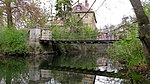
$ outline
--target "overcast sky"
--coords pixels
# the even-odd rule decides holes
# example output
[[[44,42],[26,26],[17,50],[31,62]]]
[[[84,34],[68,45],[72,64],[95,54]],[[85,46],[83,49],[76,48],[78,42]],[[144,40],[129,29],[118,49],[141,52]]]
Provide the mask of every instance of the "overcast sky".
[[[132,11],[132,7],[129,1],[130,0],[96,0],[96,1],[92,8],[95,12],[97,21],[97,28],[103,28],[103,26],[108,24],[109,26],[109,24],[116,25],[120,23],[121,23],[122,17],[125,16],[129,16],[129,15],[133,16],[134,14],[133,9]],[[47,1],[53,3],[53,7],[55,5],[55,1],[57,0],[40,0],[43,1]],[[88,0],[88,1],[91,7],[91,4],[95,1],[93,0]],[[79,3],[83,3],[84,5],[85,0],[79,0],[81,2]],[[48,4],[43,6],[47,7],[49,4],[50,3],[45,3]],[[72,2],[77,2],[78,0],[72,0],[74,1]],[[104,1],[104,4],[102,5],[102,4]],[[101,5],[103,6],[100,7],[99,7]],[[55,10],[55,9],[56,8],[52,9]]]
[[[96,0],[96,2],[93,6],[92,8],[95,12],[97,21],[98,21],[97,26],[98,28],[102,27],[101,28],[105,25],[110,24],[116,25],[120,23],[121,23],[122,17],[125,16],[129,16],[129,15],[133,16],[134,14],[133,9],[132,11],[132,7],[129,1],[130,0]],[[89,4],[91,5],[94,1],[95,0],[88,0]],[[81,0],[79,1],[84,3],[85,0]],[[104,3],[100,8],[99,6],[104,2]],[[74,0],[75,3],[77,0]]]

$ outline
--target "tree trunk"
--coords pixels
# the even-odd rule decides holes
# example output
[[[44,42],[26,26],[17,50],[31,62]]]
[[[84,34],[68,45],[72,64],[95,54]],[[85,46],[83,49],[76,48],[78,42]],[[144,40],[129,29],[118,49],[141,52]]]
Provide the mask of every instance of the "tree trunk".
[[[6,7],[7,19],[7,23],[8,27],[14,26],[13,25],[12,17],[11,6],[11,2],[6,2]]]
[[[139,27],[138,33],[139,31],[139,37],[143,45],[144,50],[146,54],[147,62],[150,69],[150,27],[149,20],[146,14],[145,13],[141,3],[140,0],[130,0],[131,3],[135,12],[137,19]]]

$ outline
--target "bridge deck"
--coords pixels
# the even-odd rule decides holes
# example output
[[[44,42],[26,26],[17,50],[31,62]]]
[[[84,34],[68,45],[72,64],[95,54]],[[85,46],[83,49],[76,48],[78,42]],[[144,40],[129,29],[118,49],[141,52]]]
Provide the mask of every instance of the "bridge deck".
[[[119,41],[117,40],[40,40],[41,43],[54,43],[67,44],[111,44],[115,42],[115,41]]]

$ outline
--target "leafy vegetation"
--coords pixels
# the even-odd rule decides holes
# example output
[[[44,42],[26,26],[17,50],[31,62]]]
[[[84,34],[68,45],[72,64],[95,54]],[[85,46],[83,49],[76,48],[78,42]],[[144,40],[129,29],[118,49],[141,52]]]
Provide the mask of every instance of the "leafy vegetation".
[[[87,39],[88,40],[93,39],[97,39],[98,31],[95,29],[91,27],[86,26],[82,26],[76,29],[73,29],[77,31],[73,32],[72,32],[70,28],[67,28],[55,26],[55,27],[49,29],[53,32],[52,33],[53,39],[57,40],[62,39],[70,39],[68,40],[75,39],[85,39],[83,40]]]
[[[56,3],[55,8],[56,6],[57,15],[56,13],[57,18],[61,18],[61,21],[62,19],[65,23],[69,17],[71,13],[72,7],[71,8],[72,5],[71,4],[72,0],[57,0]]]
[[[0,52],[2,52],[4,54],[23,54],[27,52],[27,48],[26,43],[28,35],[28,32],[26,30],[20,29],[18,30],[14,28],[8,29],[10,28],[3,28],[0,32],[0,40],[1,38],[0,43]]]
[[[6,79],[6,82],[7,84],[11,84],[12,79],[15,79],[13,81],[14,83],[12,84],[18,84],[20,80],[17,80],[20,78],[21,80],[21,76],[22,78],[23,76],[26,72],[27,68],[26,61],[23,59],[17,58],[19,59],[13,58],[8,58],[6,59],[0,59],[0,78],[2,78]]]
[[[19,28],[25,27],[28,28],[36,26],[31,24],[35,24],[37,23],[41,25],[42,27],[45,26],[50,15],[45,9],[40,8],[40,6],[41,2],[39,1],[34,1],[30,0],[32,1],[16,0],[0,0],[1,7],[0,8],[0,21],[1,21],[0,25],[5,26],[7,25],[8,27],[17,26]],[[13,6],[11,5],[13,2]]]
[[[96,61],[98,57],[98,55],[96,54],[87,53],[87,54],[80,56],[80,54],[78,55],[73,56],[75,57],[69,57],[63,56],[61,65],[64,66],[72,67],[81,68],[86,69],[84,68],[89,69],[96,69],[94,68],[98,65],[97,64],[96,62],[98,61]]]
[[[143,45],[144,51],[146,55],[147,62],[149,69],[150,67],[150,38],[149,40],[150,34],[150,25],[148,24],[150,24],[148,16],[150,15],[146,15],[145,11],[150,11],[148,10],[144,10],[140,0],[130,0],[131,4],[133,7],[135,14],[137,18],[138,26],[139,30],[138,28],[139,36],[139,37]]]
[[[114,60],[120,61],[124,61],[127,69],[128,69],[128,73],[127,75],[132,79],[134,83],[136,83],[140,81],[139,78],[141,79],[143,79],[141,78],[145,76],[139,73],[141,73],[140,71],[142,67],[146,67],[146,57],[144,53],[144,51],[142,47],[142,43],[141,43],[139,38],[137,38],[138,34],[137,36],[137,29],[136,25],[138,24],[135,23],[133,24],[132,24],[124,26],[125,28],[126,26],[127,34],[124,35],[124,39],[119,41],[114,44],[114,47],[109,49],[108,51],[111,56],[110,57]]]
[[[52,37],[53,35],[52,39],[55,40],[63,40],[61,39],[66,40],[96,40],[98,35],[98,33],[97,29],[92,28],[92,27],[85,26],[75,27],[73,29],[68,27],[69,28],[60,27],[56,26],[49,29],[52,31]],[[61,45],[56,45],[54,46],[58,49],[54,49],[60,54],[60,53],[62,54],[63,52],[63,54],[67,52],[69,53],[68,50],[71,51],[80,51],[81,48],[83,46],[79,45],[63,45],[59,44]],[[94,45],[90,46],[87,46],[91,48],[91,50],[94,48],[92,48]],[[83,50],[81,50],[81,51],[85,51]]]

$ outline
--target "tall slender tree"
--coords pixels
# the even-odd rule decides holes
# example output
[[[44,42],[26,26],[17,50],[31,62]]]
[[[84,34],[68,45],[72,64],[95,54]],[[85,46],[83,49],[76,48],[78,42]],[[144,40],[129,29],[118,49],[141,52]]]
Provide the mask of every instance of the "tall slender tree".
[[[50,15],[45,13],[45,11],[42,11],[42,8],[40,8],[40,3],[35,2],[31,0],[32,1],[18,0],[0,0],[0,11],[1,17],[5,17],[0,19],[2,19],[5,20],[4,18],[6,18],[6,20],[5,22],[7,23],[8,27],[14,26],[21,27],[23,26],[29,28],[27,27],[33,26],[30,24],[34,24],[33,25],[37,23],[42,24],[40,25],[44,25],[47,21]]]

